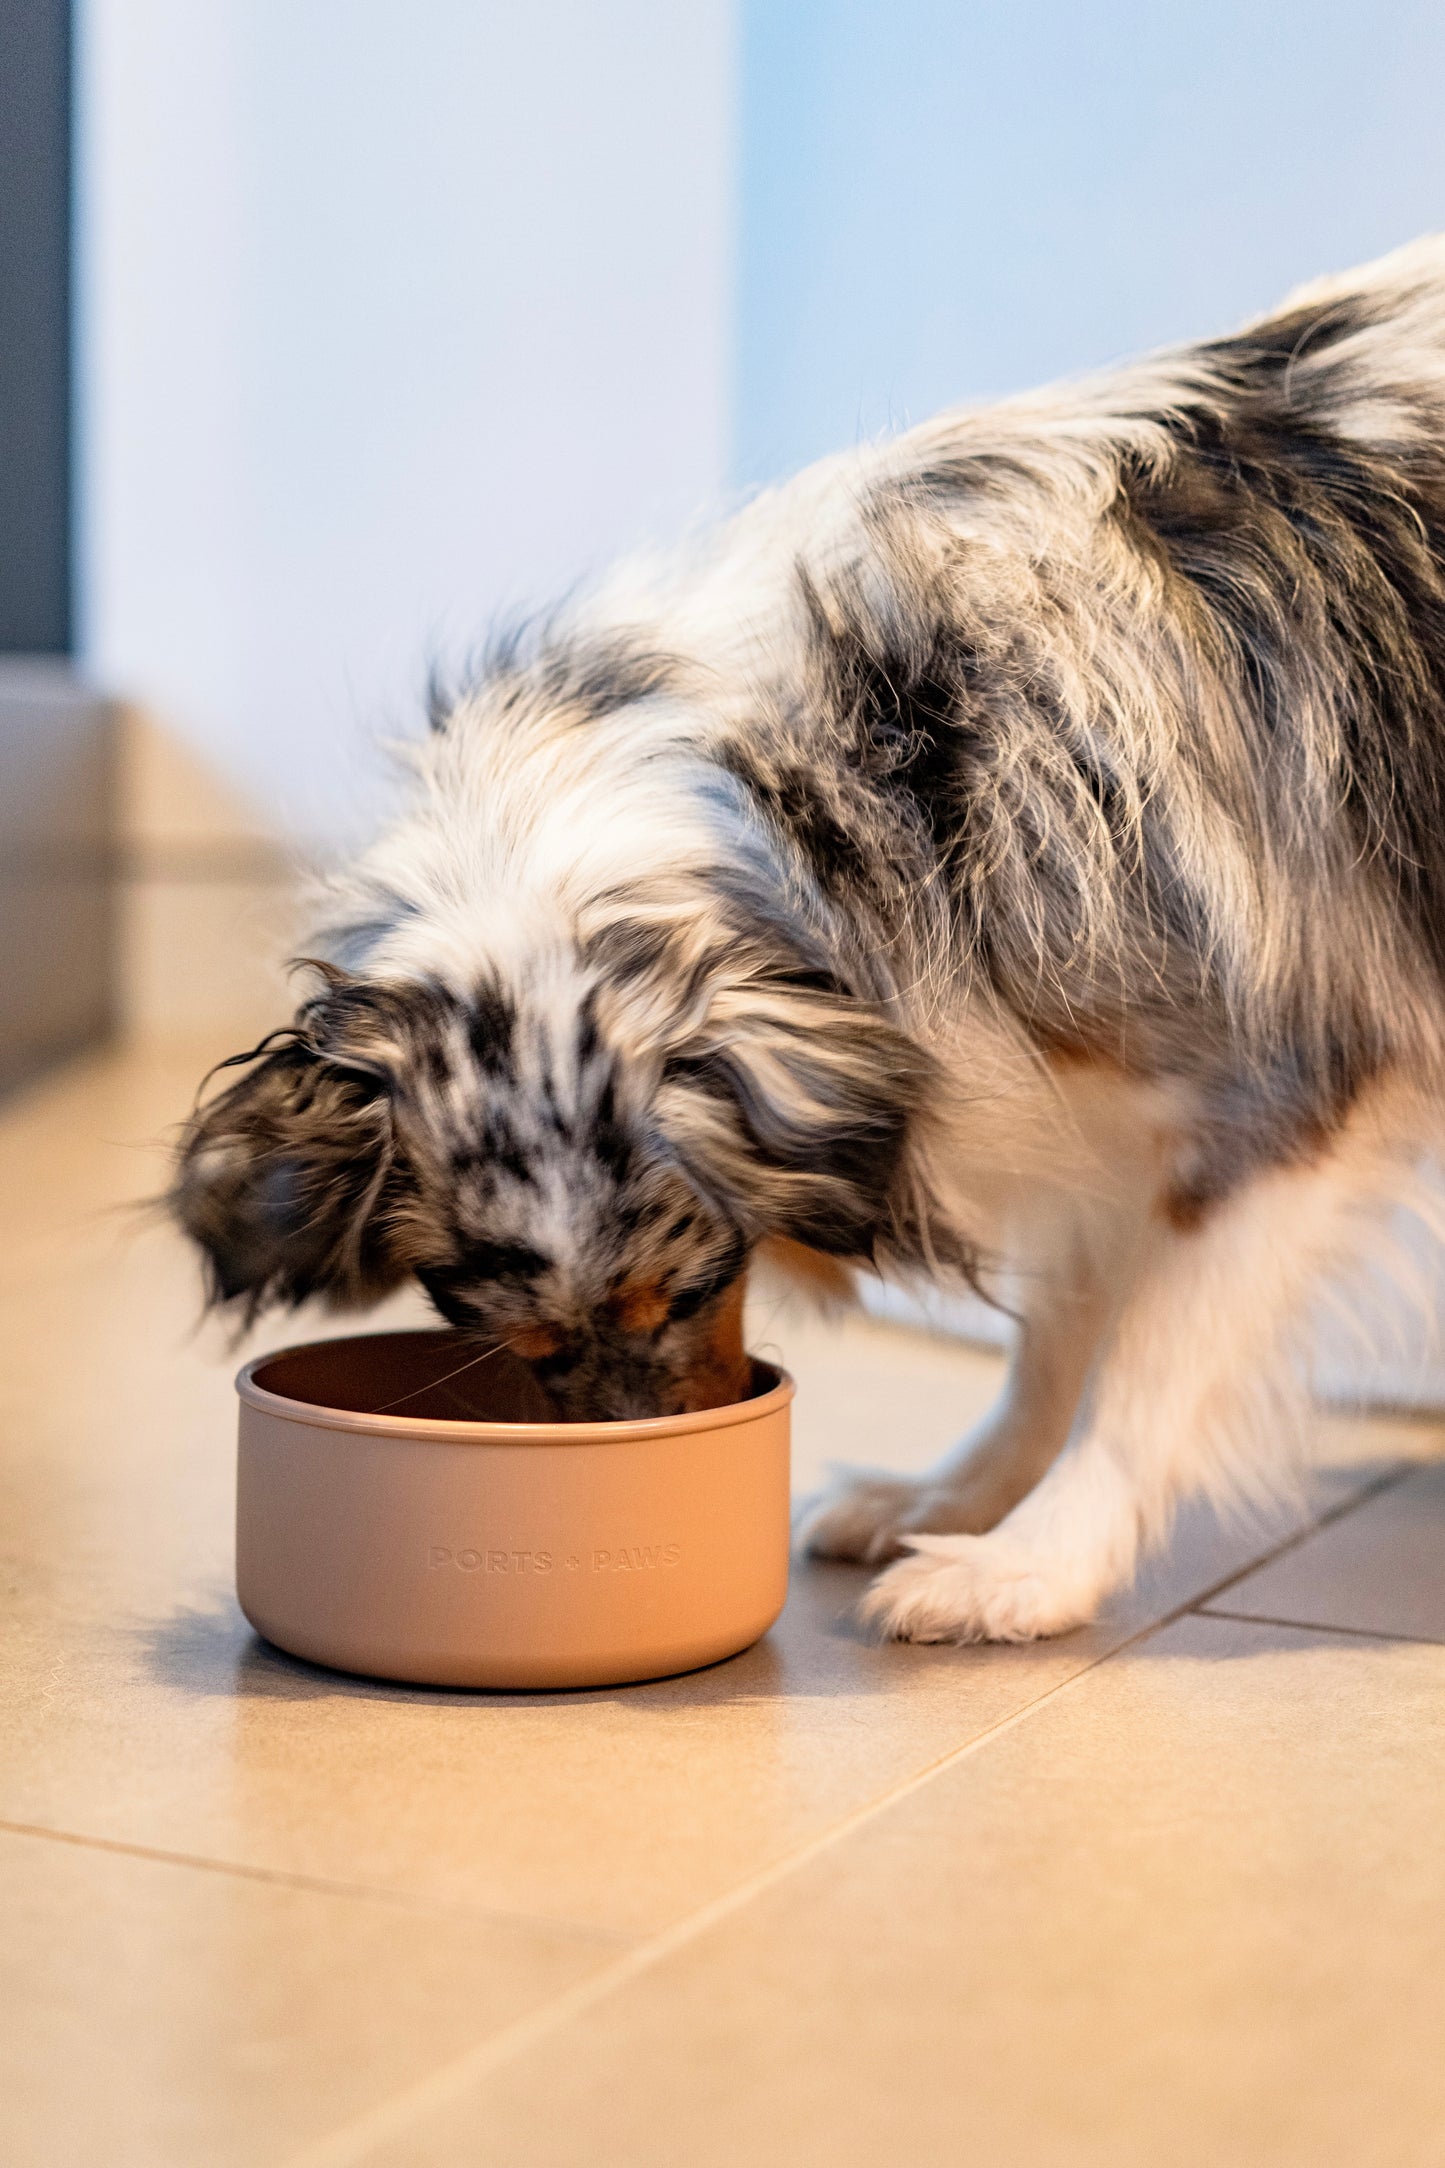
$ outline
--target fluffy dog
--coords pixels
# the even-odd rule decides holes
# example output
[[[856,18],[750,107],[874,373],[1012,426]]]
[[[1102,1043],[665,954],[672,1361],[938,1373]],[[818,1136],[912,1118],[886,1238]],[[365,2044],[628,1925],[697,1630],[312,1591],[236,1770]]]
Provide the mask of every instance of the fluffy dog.
[[[923,1481],[851,1478],[815,1507],[803,1533],[815,1552],[885,1563],[865,1607],[887,1633],[921,1639],[1031,1638],[1085,1621],[1193,1491],[1235,1500],[1285,1480],[1299,1392],[1294,1331],[1314,1292],[1402,1188],[1439,1126],[1445,979],[1445,243],[1433,240],[1306,291],[1245,331],[1052,392],[960,413],[813,467],[674,556],[628,563],[580,602],[496,651],[475,684],[438,706],[404,817],[331,892],[317,934],[318,990],[191,1126],[174,1195],[222,1302],[365,1301],[414,1274],[456,1326],[523,1353],[566,1413],[625,1417],[714,1404],[746,1389],[739,1316],[748,1258],[770,1236],[882,1273],[974,1284],[1021,1320],[1012,1382],[987,1428]]]

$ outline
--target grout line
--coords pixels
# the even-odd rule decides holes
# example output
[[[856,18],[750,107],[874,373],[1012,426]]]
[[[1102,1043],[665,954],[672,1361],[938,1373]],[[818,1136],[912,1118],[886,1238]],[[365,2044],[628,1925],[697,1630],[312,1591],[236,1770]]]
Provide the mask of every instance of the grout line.
[[[1196,1611],[1198,1616],[1328,1635],[1339,1635],[1389,1643],[1405,1643],[1424,1646],[1443,1646],[1442,1637],[1296,1619],[1222,1609],[1201,1604]]]
[[[640,1945],[622,1954],[585,1980],[526,2015],[288,2159],[284,2168],[354,2168],[376,2144],[398,2134],[425,2114],[446,2105],[503,2064],[640,1977],[935,1778],[1022,1723],[1039,1708],[1120,1652],[1121,1643],[974,1737]]]
[[[632,1941],[622,1930],[490,1906],[478,1906],[391,1888],[349,1883],[300,1872],[268,1868],[0,1818],[0,1833],[40,1839],[74,1847],[320,1894],[382,1903],[427,1913],[441,1912],[583,1937],[613,1945]]]
[[[1225,1591],[1288,1554],[1348,1514],[1402,1482],[1420,1463],[1402,1460],[1351,1494],[1311,1519],[1271,1548],[1221,1579],[1160,1623],[1167,1624],[1190,1611],[1198,1611]]]
[[[1252,1561],[1126,1637],[1018,1709],[663,1931],[626,1951],[587,1978],[286,2159],[283,2168],[358,2168],[377,2145],[401,2134],[429,2113],[444,2107],[509,2062],[651,1970],[936,1779],[1028,1721],[1043,1707],[1119,1656],[1189,1615],[1216,1595],[1402,1479],[1413,1464],[1407,1462],[1370,1483]]]

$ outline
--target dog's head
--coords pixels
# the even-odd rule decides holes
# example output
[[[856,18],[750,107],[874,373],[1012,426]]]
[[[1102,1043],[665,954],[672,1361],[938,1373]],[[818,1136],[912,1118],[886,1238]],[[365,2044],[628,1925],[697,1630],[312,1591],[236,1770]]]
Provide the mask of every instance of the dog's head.
[[[573,954],[538,960],[520,982],[479,981],[464,993],[430,981],[365,980],[327,969],[323,988],[192,1121],[180,1155],[172,1207],[206,1256],[212,1299],[252,1315],[272,1303],[365,1303],[415,1275],[448,1321],[527,1358],[565,1415],[578,1419],[654,1415],[724,1404],[749,1390],[740,1318],[746,1262],[760,1237],[780,1234],[836,1256],[869,1258],[886,1227],[891,1188],[921,1077],[917,1052],[872,1010],[817,982],[698,969],[646,976]]]

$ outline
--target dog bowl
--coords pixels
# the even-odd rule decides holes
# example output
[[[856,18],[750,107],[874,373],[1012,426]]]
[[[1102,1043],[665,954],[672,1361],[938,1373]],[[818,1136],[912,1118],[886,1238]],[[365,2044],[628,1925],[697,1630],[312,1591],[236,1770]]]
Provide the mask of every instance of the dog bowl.
[[[574,1688],[631,1682],[685,1671],[740,1652],[772,1625],[786,1597],[789,1541],[789,1419],[793,1382],[777,1369],[755,1362],[753,1397],[705,1412],[634,1421],[557,1423],[526,1366],[502,1351],[477,1360],[460,1334],[439,1329],[320,1341],[259,1358],[240,1371],[236,1586],[245,1615],[260,1634],[287,1652],[342,1670],[433,1685],[487,1688]]]

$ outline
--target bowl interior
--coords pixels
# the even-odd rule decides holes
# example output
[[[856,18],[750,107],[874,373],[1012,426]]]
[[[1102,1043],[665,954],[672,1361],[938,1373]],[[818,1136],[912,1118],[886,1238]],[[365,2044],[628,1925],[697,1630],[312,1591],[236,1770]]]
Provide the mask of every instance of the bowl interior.
[[[388,1413],[424,1420],[555,1423],[558,1417],[550,1399],[526,1365],[504,1347],[485,1352],[464,1334],[447,1327],[434,1330],[343,1337],[279,1352],[255,1370],[254,1381],[261,1389],[298,1401],[337,1410],[370,1414]]]
[[[559,1414],[527,1365],[505,1348],[480,1351],[467,1334],[445,1328],[343,1337],[281,1351],[260,1363],[253,1372],[254,1384],[264,1391],[315,1406],[367,1415],[387,1414],[424,1421],[558,1424]],[[751,1398],[772,1390],[781,1378],[776,1368],[754,1361]]]

